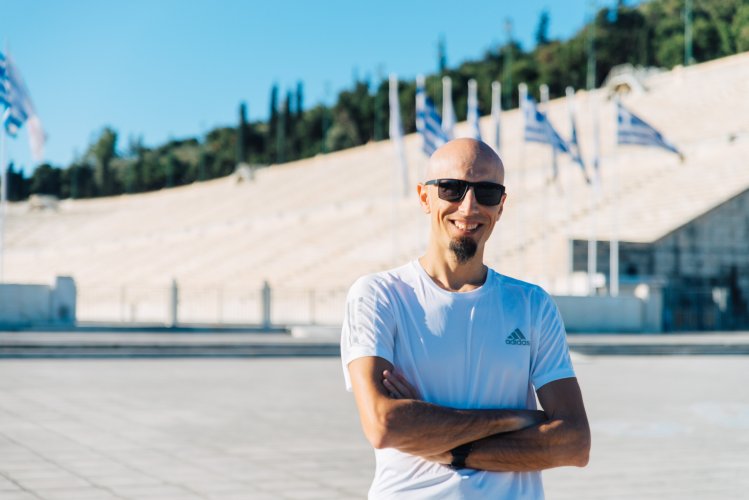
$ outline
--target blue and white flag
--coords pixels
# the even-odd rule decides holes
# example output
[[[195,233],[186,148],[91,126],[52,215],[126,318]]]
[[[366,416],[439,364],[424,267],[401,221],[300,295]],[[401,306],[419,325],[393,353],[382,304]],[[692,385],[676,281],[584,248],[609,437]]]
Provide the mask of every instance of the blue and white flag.
[[[440,116],[436,111],[433,101],[426,94],[424,80],[424,76],[417,77],[416,98],[416,123],[417,131],[422,135],[423,141],[422,149],[427,155],[431,156],[437,149],[449,140],[442,129],[442,121]]]
[[[470,129],[470,136],[474,139],[481,141],[481,134],[479,124],[479,114],[477,92],[477,83],[475,79],[470,79],[468,82],[467,115],[467,119]]]
[[[5,107],[9,106],[6,87],[7,85],[7,78],[6,61],[4,56],[0,51],[0,106]]]
[[[452,101],[451,78],[446,76],[442,78],[443,87],[442,118],[441,127],[447,140],[452,140],[454,137],[454,128],[457,121]]]
[[[622,144],[637,145],[653,147],[660,147],[676,154],[683,158],[682,153],[671,143],[665,139],[659,131],[627,109],[617,99],[617,144]]]
[[[521,100],[521,106],[525,120],[524,135],[525,141],[542,143],[551,145],[556,150],[560,152],[566,153],[570,152],[568,144],[561,137],[553,127],[545,115],[539,111],[535,100],[526,93]]]
[[[581,155],[576,125],[574,106],[574,91],[571,87],[567,87],[566,94],[568,105],[568,109],[570,117],[571,131],[571,136],[569,144],[570,155],[573,161],[579,165],[585,179],[586,183],[590,184],[591,181],[587,173],[586,168]]]
[[[3,124],[8,134],[13,137],[17,136],[18,130],[29,120],[28,132],[32,156],[39,162],[43,157],[43,151],[45,136],[39,119],[36,113],[28,91],[21,75],[9,55],[5,59],[5,79],[4,83],[6,104],[7,108],[3,114]]]

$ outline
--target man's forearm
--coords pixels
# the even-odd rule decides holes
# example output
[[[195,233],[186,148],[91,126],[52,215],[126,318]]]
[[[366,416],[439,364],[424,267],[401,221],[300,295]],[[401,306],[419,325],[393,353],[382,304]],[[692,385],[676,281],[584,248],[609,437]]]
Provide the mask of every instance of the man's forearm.
[[[488,437],[475,441],[466,462],[467,467],[483,470],[496,471],[533,471],[568,465],[581,467],[587,465],[590,446],[590,433],[586,422],[556,419],[518,431]]]
[[[463,410],[450,408],[421,401],[417,391],[406,381],[394,374],[392,363],[379,357],[365,357],[352,361],[348,366],[365,436],[375,448],[394,448],[404,452],[426,457],[442,454],[462,444],[478,440],[495,434],[522,429],[546,420],[546,416],[543,412],[532,410],[489,409],[485,410]],[[385,383],[383,377],[393,383]]]
[[[422,456],[431,456],[444,453],[464,443],[480,440],[489,436],[519,430],[547,420],[543,411],[531,410],[463,410],[444,407],[416,400],[394,400],[384,417],[382,440],[379,447],[383,448],[392,447],[404,452]]]

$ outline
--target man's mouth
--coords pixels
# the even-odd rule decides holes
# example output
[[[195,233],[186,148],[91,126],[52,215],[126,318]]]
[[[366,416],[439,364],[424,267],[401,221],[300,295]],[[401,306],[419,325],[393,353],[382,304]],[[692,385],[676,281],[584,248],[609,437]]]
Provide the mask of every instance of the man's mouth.
[[[463,232],[470,233],[474,232],[482,225],[477,223],[468,223],[463,221],[451,220],[452,224],[458,229]]]

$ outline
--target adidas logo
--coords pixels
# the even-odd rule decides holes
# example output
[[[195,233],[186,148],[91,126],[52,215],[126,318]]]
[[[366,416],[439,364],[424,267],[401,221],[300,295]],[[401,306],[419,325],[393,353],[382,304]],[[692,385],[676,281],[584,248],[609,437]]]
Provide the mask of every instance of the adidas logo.
[[[513,345],[530,345],[530,342],[528,341],[520,330],[516,328],[513,332],[508,335],[505,341],[506,344]]]

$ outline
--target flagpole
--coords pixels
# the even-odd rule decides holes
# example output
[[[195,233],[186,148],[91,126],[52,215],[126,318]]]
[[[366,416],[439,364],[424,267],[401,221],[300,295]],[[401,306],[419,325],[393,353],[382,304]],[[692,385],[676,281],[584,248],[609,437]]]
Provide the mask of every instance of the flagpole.
[[[8,193],[7,186],[6,144],[6,132],[5,123],[10,113],[10,105],[2,115],[2,120],[0,120],[0,184],[1,182],[0,191],[0,283],[4,283],[4,268],[5,246],[5,225],[7,214],[7,197]],[[4,45],[6,61],[9,56],[9,45],[6,38]]]
[[[495,151],[501,156],[500,152],[501,148],[500,124],[501,106],[501,84],[495,80],[492,84],[492,119],[494,127],[494,141]]]
[[[595,277],[597,273],[597,226],[598,210],[600,203],[601,186],[600,185],[600,139],[597,104],[591,90],[587,95],[591,106],[593,129],[594,134],[593,139],[594,152],[593,167],[593,196],[590,197],[590,205],[591,221],[590,234],[588,242],[588,279],[589,295],[595,295]]]
[[[399,103],[398,84],[397,74],[392,73],[389,77],[389,95],[391,115],[390,122],[390,138],[395,144],[396,152],[401,168],[401,174],[403,185],[403,196],[407,197],[409,193],[409,176],[407,163],[403,143],[403,136],[400,115]]]
[[[542,186],[541,222],[542,238],[542,267],[541,280],[544,286],[547,286],[548,276],[548,254],[547,250],[548,246],[548,240],[546,227],[548,222],[548,191],[551,184],[544,181]],[[542,107],[542,113],[548,117],[549,89],[547,84],[542,84],[539,89],[540,91],[540,99]],[[552,155],[552,167],[553,171],[552,182],[556,176],[558,178],[556,145],[551,143]]]
[[[399,252],[399,242],[397,225],[398,223],[398,209],[397,204],[399,199],[398,178],[402,177],[403,181],[403,191],[404,197],[407,183],[407,176],[405,160],[402,144],[402,139],[399,128],[399,117],[394,116],[394,104],[398,106],[398,82],[396,74],[390,74],[389,79],[389,97],[390,113],[389,134],[391,142],[394,142],[396,153],[400,161],[400,176],[398,170],[398,162],[393,162],[392,185],[391,217],[392,237],[392,257],[393,265],[397,265],[397,261]]]
[[[455,115],[452,101],[451,78],[447,76],[442,78],[443,89],[442,112],[442,129],[445,133],[448,140],[452,140],[454,137]]]
[[[571,294],[572,286],[572,279],[574,268],[574,258],[572,248],[570,208],[572,196],[572,172],[567,172],[565,186],[563,193],[564,215],[566,223],[566,238],[568,242],[569,255],[567,283],[568,294]],[[571,131],[570,138],[574,130],[575,112],[575,97],[574,90],[571,86],[567,86],[565,92],[570,119]],[[579,143],[575,146],[578,157],[581,157]],[[572,143],[569,147],[572,148]]]
[[[477,92],[477,83],[475,79],[469,79],[468,84],[467,113],[467,120],[469,125],[472,129],[473,138],[477,140],[481,140],[481,135],[479,119],[478,101]]]
[[[612,190],[612,211],[611,216],[612,236],[610,240],[610,249],[609,278],[610,288],[609,292],[612,297],[617,297],[619,292],[619,252],[618,219],[618,164],[619,160],[618,153],[618,136],[615,145],[615,159],[612,163],[612,174],[611,178]],[[615,102],[619,102],[618,95]]]
[[[0,123],[0,177],[0,266],[0,283],[4,283],[4,277],[5,229],[5,224],[7,209],[7,177],[6,154],[6,132],[4,124],[9,112],[9,107],[3,114]]]
[[[521,200],[525,199],[526,202],[521,201],[520,205],[519,224],[519,228],[518,233],[521,244],[520,273],[521,278],[526,279],[525,273],[526,255],[526,239],[525,226],[527,207],[527,194],[525,178],[525,140],[524,136],[520,142],[520,156],[519,167],[520,192],[522,196]],[[527,86],[524,82],[518,85],[519,99],[521,114],[524,113],[523,109],[526,105],[527,97]]]

